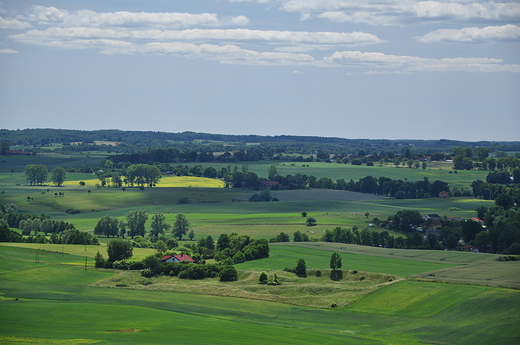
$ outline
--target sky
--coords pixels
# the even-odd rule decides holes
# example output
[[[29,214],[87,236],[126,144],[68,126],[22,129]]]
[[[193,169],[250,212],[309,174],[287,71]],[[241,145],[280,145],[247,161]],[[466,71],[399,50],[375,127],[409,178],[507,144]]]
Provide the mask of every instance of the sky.
[[[293,135],[351,138],[392,139],[436,139],[510,141],[520,140],[520,0],[497,1],[444,0],[432,1],[389,0],[106,0],[48,1],[0,0],[0,129],[55,128],[88,130],[109,129],[179,132],[188,131],[223,134]]]

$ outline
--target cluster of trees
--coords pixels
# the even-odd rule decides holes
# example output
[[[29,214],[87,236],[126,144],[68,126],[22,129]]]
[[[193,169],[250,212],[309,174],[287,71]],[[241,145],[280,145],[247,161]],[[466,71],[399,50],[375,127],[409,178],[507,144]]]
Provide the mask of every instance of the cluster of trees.
[[[520,185],[518,184],[507,186],[502,184],[490,183],[485,182],[481,180],[477,180],[471,183],[471,187],[475,198],[480,198],[486,200],[495,200],[496,204],[505,208],[508,209],[512,207],[516,204],[520,204]]]
[[[42,185],[47,179],[48,175],[48,171],[46,167],[46,166],[38,164],[35,164],[31,165],[27,165],[24,170],[24,174],[26,175],[27,181],[30,185]]]
[[[129,211],[125,217],[127,222],[108,215],[103,216],[98,222],[94,229],[94,234],[99,236],[124,238],[126,234],[132,238],[138,236],[144,238],[146,235],[146,223],[148,219],[148,213],[142,209]],[[148,236],[157,240],[157,238],[164,235],[170,229],[172,229],[172,234],[180,240],[188,231],[191,224],[184,214],[177,214],[173,226],[167,223],[164,214],[156,212],[152,217],[151,229]]]
[[[45,165],[37,164],[30,165],[26,165],[24,169],[24,173],[29,184],[30,185],[43,185],[47,181],[48,175],[48,170]],[[61,167],[56,167],[51,170],[52,180],[53,183],[59,186],[62,185],[66,178],[66,170]]]
[[[125,166],[119,169],[114,168],[111,160],[104,160],[101,165],[102,169],[97,171],[96,174],[101,183],[101,186],[105,187],[110,183],[116,187],[120,187],[124,184],[128,186],[147,186],[152,187],[158,183],[162,176],[161,170],[156,165],[142,164],[137,164]],[[101,170],[106,169],[108,170]]]
[[[480,206],[476,209],[478,217],[484,221],[486,229],[479,229],[470,233],[465,239],[476,246],[491,246],[493,251],[508,254],[520,254],[520,209],[516,207],[505,208],[499,205],[491,207]]]
[[[269,245],[267,239],[256,239],[248,235],[240,235],[236,233],[229,234],[221,234],[219,237],[214,250],[213,258],[223,264],[229,265],[269,257]],[[206,253],[211,254],[211,250],[208,246],[208,240],[203,238],[204,239],[199,240],[199,246],[196,250],[205,258],[209,258]]]
[[[294,176],[290,175],[283,177],[278,175],[273,179],[282,185],[281,189],[318,188],[344,190],[395,197],[399,199],[437,197],[441,191],[449,191],[450,188],[447,182],[436,180],[432,184],[426,176],[422,181],[411,182],[399,180],[395,180],[384,177],[375,178],[371,176],[367,176],[356,181],[351,180],[347,182],[343,179],[338,179],[334,182],[331,178],[323,177],[318,179],[312,175],[309,176],[298,174]]]

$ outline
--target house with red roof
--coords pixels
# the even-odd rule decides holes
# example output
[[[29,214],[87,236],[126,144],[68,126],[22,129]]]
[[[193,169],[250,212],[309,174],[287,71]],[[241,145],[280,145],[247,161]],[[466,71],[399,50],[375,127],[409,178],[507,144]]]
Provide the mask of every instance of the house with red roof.
[[[193,263],[195,262],[191,257],[186,254],[181,254],[177,255],[167,255],[162,258],[161,262],[171,262],[176,263],[185,261],[188,262]]]

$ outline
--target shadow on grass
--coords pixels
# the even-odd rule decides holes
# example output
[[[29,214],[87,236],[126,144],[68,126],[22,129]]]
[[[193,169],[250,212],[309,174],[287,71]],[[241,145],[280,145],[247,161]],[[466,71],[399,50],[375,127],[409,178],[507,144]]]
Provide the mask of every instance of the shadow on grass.
[[[335,281],[339,281],[343,279],[343,271],[341,270],[332,270],[330,276],[331,280]]]

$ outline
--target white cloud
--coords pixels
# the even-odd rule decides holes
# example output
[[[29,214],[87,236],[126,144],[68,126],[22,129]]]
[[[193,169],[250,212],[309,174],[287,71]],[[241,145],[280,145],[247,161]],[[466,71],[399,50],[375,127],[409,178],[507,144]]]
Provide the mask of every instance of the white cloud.
[[[31,27],[31,24],[28,23],[24,21],[22,21],[15,19],[7,19],[0,17],[0,28],[3,29],[26,29]]]
[[[372,67],[390,70],[397,70],[403,72],[424,72],[431,71],[444,72],[457,71],[480,72],[498,72],[502,71],[520,73],[520,65],[516,64],[504,64],[503,59],[487,58],[449,58],[437,59],[408,56],[389,55],[377,52],[343,51],[341,52],[336,52],[330,56],[323,59],[324,64],[332,66],[339,65],[357,67]]]
[[[19,53],[15,50],[9,49],[0,49],[0,54],[10,54]]]
[[[285,11],[301,13],[304,19],[308,19],[313,14],[320,18],[326,19],[337,22],[363,23],[373,25],[389,25],[404,24],[412,22],[477,21],[483,20],[494,21],[505,21],[515,19],[520,19],[520,2],[496,2],[492,1],[484,2],[467,0],[451,1],[421,1],[417,2],[406,0],[370,0],[362,1],[340,0],[286,0],[282,2],[281,9]]]
[[[428,43],[437,42],[465,42],[469,43],[511,40],[517,40],[520,36],[520,27],[510,24],[502,26],[490,26],[482,28],[473,27],[460,29],[461,30],[451,29],[442,29],[430,32],[423,36],[415,39],[420,42]]]
[[[51,27],[44,30],[30,30],[24,33],[11,35],[10,38],[27,43],[34,43],[38,40],[56,40],[74,38],[87,38],[91,39],[102,38],[134,39],[162,41],[170,41],[174,40],[185,41],[212,41],[210,40],[239,42],[246,41],[263,41],[272,43],[291,44],[297,44],[301,43],[325,45],[342,45],[376,43],[384,42],[375,35],[361,32],[344,33],[338,32],[308,32],[238,29],[202,29],[168,30],[149,29],[145,30],[133,30],[125,28],[111,28],[103,29],[95,27]]]
[[[124,11],[118,12],[96,12],[89,10],[82,10],[72,13],[71,12],[53,7],[37,6],[32,6],[32,12],[25,18],[29,21],[50,25],[61,24],[67,26],[92,26],[99,27],[108,26],[112,27],[116,26],[145,27],[168,28],[179,28],[193,26],[204,26],[247,25],[250,21],[244,16],[218,18],[217,14],[213,13],[202,13],[198,14],[169,12],[158,13],[144,12],[128,12]]]

